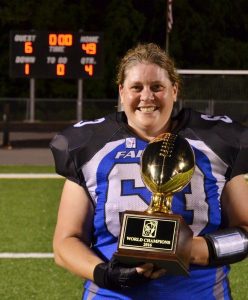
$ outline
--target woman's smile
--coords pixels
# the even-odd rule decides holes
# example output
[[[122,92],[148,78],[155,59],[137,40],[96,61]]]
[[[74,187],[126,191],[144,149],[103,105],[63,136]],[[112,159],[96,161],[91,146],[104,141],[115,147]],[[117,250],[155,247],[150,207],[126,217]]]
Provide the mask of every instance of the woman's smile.
[[[158,106],[139,106],[141,107],[137,107],[137,111],[138,110],[143,113],[151,113],[159,109]]]

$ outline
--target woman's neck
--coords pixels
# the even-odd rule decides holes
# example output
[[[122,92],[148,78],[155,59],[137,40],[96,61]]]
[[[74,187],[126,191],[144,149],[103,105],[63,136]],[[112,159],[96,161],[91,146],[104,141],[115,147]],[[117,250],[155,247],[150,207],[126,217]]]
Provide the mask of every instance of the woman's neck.
[[[159,135],[166,132],[172,132],[176,125],[176,123],[171,120],[170,120],[164,127],[157,130],[158,131],[150,130],[140,130],[136,128],[134,128],[130,126],[129,127],[136,135],[145,140],[149,142],[150,141],[157,137]]]

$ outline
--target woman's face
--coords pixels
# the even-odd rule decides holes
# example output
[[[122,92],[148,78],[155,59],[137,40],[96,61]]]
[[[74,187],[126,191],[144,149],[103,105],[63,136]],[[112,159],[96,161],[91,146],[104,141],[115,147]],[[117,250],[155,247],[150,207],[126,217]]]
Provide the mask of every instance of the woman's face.
[[[126,70],[126,77],[123,85],[119,85],[119,91],[122,105],[127,117],[129,126],[141,137],[150,140],[160,134],[170,129],[170,119],[174,103],[176,100],[178,88],[176,83],[173,86],[169,79],[167,71],[155,64],[147,63],[139,63]]]

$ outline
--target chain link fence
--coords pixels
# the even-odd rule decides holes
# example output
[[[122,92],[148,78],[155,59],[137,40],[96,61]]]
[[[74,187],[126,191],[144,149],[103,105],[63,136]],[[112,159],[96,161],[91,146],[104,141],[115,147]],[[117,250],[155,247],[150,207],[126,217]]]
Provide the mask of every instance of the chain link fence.
[[[247,100],[230,100],[220,99],[216,100],[212,99],[195,99],[179,98],[177,103],[176,110],[179,110],[183,107],[190,107],[203,113],[219,115],[227,115],[236,120],[243,123],[248,123],[248,94],[247,96]],[[35,105],[36,115],[36,122],[61,122],[76,121],[77,99],[60,99],[38,98]],[[94,119],[115,111],[118,109],[118,99],[84,99],[83,102],[82,114],[84,119]],[[2,119],[3,120],[6,108],[5,108],[8,104],[9,121],[15,122],[19,121],[24,122],[29,120],[29,98],[0,98],[0,102]]]

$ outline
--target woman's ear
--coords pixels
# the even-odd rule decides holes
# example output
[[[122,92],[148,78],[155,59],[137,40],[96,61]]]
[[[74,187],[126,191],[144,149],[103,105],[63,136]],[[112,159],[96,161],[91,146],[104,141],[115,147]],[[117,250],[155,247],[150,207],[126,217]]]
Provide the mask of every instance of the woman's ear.
[[[174,83],[172,87],[173,91],[172,94],[173,92],[173,101],[176,102],[177,102],[178,88],[178,84],[176,83]]]
[[[123,100],[122,102],[123,89],[123,85],[119,84],[119,97],[122,104]]]

